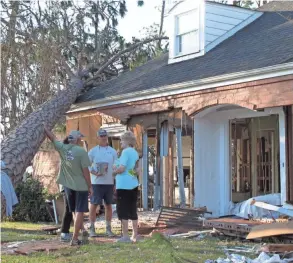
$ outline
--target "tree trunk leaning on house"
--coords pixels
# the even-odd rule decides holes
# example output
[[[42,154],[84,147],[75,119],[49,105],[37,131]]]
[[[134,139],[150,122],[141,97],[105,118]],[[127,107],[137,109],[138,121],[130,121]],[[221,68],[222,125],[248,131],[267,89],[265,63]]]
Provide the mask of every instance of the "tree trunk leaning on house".
[[[6,167],[4,170],[9,176],[14,186],[22,180],[23,173],[34,157],[45,138],[44,125],[45,124],[47,128],[52,129],[60,118],[67,112],[75,101],[77,97],[87,85],[82,79],[89,71],[85,70],[78,75],[70,74],[69,68],[67,68],[67,72],[72,76],[67,88],[61,91],[52,99],[46,102],[35,111],[29,115],[26,119],[4,138],[1,149],[2,153],[1,160],[5,161]],[[111,63],[118,59],[123,54],[131,51],[139,46],[137,42],[132,48],[127,48],[126,50],[122,51],[115,55],[100,67],[97,71],[99,74]],[[158,37],[151,39],[147,39],[141,42],[142,45],[159,39]],[[94,77],[90,81],[92,85],[97,84]],[[2,207],[5,202],[1,202]]]

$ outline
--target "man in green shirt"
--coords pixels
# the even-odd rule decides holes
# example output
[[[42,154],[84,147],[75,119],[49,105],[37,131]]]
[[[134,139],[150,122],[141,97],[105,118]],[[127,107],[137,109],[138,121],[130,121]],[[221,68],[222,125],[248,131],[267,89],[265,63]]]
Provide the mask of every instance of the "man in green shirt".
[[[87,152],[83,148],[78,145],[80,142],[83,135],[78,131],[71,131],[68,137],[67,137],[69,144],[65,144],[57,140],[53,133],[51,132],[45,127],[44,129],[47,136],[53,143],[60,156],[61,162],[59,174],[57,179],[57,183],[64,186],[65,193],[69,206],[70,212],[75,212],[74,232],[72,238],[71,245],[80,245],[81,241],[78,238],[79,231],[82,229],[84,217],[84,212],[88,212],[88,196],[91,196],[93,192],[88,168],[90,165],[90,161]]]

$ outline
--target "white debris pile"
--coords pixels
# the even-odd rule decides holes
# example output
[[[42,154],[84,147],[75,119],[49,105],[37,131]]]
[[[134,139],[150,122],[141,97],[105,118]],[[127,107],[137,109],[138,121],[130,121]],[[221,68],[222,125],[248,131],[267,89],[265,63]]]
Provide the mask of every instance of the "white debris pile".
[[[264,252],[263,252],[255,259],[251,259],[242,255],[234,254],[230,254],[232,255],[227,254],[227,258],[226,259],[222,258],[218,258],[217,260],[206,260],[205,263],[286,263],[293,262],[293,258],[286,258],[282,259],[280,256],[280,255],[275,254],[272,256],[270,256]]]

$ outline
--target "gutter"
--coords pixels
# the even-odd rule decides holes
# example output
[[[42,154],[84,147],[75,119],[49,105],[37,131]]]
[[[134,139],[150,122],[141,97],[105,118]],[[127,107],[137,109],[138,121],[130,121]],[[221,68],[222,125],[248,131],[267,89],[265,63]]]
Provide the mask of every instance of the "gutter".
[[[293,62],[291,62],[262,68],[239,72],[212,77],[203,79],[168,85],[157,88],[136,92],[107,97],[102,99],[94,100],[73,105],[67,113],[71,113],[104,107],[108,107],[121,104],[150,99],[175,95],[214,88],[241,83],[283,76],[293,74]]]

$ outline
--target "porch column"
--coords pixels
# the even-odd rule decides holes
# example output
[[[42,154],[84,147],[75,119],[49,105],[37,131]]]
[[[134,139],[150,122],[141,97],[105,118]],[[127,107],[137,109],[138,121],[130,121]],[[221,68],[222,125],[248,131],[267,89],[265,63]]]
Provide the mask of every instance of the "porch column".
[[[287,146],[287,168],[288,166],[287,175],[288,184],[287,187],[287,201],[293,202],[293,105],[287,107],[287,114],[286,126]]]
[[[174,206],[174,177],[173,160],[174,156],[173,152],[174,146],[173,148],[173,143],[174,131],[170,131],[169,134],[169,154],[168,152],[169,166],[168,168],[169,172],[168,176],[169,184],[169,200],[168,204],[170,207]]]
[[[160,186],[161,184],[160,191],[160,205],[165,205],[165,201],[166,197],[164,191],[165,189],[166,191],[165,187],[164,183],[165,183],[165,172],[164,158],[168,156],[168,123],[167,121],[162,124],[160,140],[160,164],[161,162],[160,169],[160,176],[161,174],[160,181]]]
[[[190,207],[194,207],[194,181],[195,183],[194,177],[195,179],[194,170],[194,118],[192,121],[192,125],[191,142],[190,159],[190,180],[189,185],[190,183],[189,190],[189,194],[190,192],[189,199]]]
[[[183,164],[182,151],[182,132],[181,127],[179,128],[175,128],[176,134],[176,143],[177,159],[177,163],[178,181],[179,187],[180,201],[180,205],[181,207],[185,207],[186,202],[184,186]]]
[[[147,130],[145,130],[143,134],[143,171],[142,190],[142,202],[143,208],[144,210],[148,210],[148,139]]]
[[[280,180],[281,200],[281,204],[285,204],[284,203],[287,199],[287,186],[286,167],[286,140],[285,121],[285,116],[284,111],[283,111],[279,113],[279,130],[280,156]]]
[[[154,210],[158,210],[160,205],[160,175],[161,177],[160,170],[160,164],[161,166],[160,159],[160,137],[161,129],[160,125],[159,116],[157,116],[156,135],[156,167],[154,177]]]

